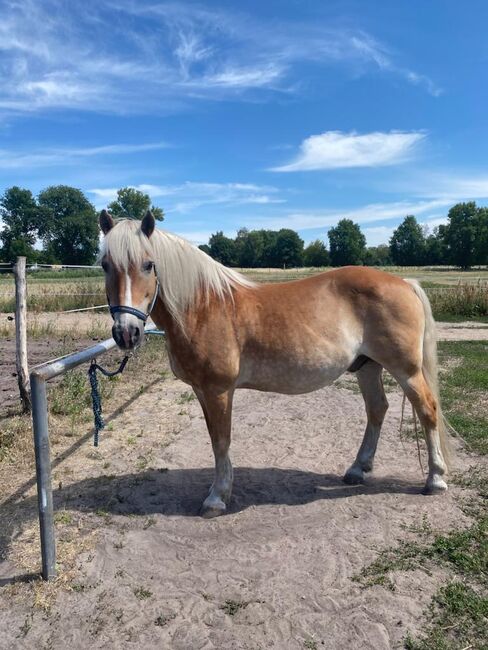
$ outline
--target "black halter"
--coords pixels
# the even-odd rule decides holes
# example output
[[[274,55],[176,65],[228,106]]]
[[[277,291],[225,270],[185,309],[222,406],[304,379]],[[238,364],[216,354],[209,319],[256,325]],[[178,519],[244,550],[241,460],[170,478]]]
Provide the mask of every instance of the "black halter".
[[[153,308],[159,293],[159,280],[156,274],[156,286],[154,295],[149,307],[147,313],[142,312],[142,311],[135,308],[129,306],[121,305],[110,306],[110,313],[113,319],[116,313],[127,313],[136,316],[137,318],[145,323],[147,320]]]

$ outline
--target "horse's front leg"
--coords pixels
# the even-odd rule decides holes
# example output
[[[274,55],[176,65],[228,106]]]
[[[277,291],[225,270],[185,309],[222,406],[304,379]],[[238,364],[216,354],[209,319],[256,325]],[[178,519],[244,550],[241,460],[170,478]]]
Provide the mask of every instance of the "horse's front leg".
[[[208,496],[204,501],[201,512],[202,516],[209,518],[224,514],[231,497],[233,477],[232,465],[228,455],[231,438],[231,428],[233,389],[222,392],[214,391],[210,389],[199,390],[194,389],[202,407],[210,436],[215,458],[215,477]]]

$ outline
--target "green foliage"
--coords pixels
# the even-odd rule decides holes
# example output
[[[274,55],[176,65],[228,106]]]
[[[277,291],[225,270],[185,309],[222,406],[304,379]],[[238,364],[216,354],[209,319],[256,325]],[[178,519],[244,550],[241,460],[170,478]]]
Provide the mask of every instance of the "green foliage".
[[[468,268],[477,263],[487,263],[488,259],[488,210],[484,208],[478,208],[475,202],[458,203],[450,209],[448,215],[448,223],[443,231],[443,235],[449,260],[454,264],[463,268]]]
[[[15,186],[6,190],[0,201],[0,217],[3,222],[3,229],[0,233],[0,239],[2,243],[1,260],[8,262],[14,262],[17,256],[26,256],[29,261],[34,261],[36,254],[34,247],[38,225],[38,212],[35,199],[30,191]]]
[[[335,228],[331,228],[328,233],[330,245],[330,253],[332,266],[357,265],[362,264],[366,254],[366,240],[358,224],[353,223],[351,219],[342,219]]]
[[[390,252],[393,263],[398,265],[407,266],[413,266],[423,264],[426,253],[426,244],[424,235],[421,227],[414,216],[408,215],[394,232],[390,240]]]
[[[152,210],[151,211],[156,220],[160,221],[164,220],[164,213],[161,208],[151,205],[151,199],[149,195],[134,188],[126,187],[118,190],[116,200],[109,204],[108,209],[115,218],[126,218],[140,220],[144,217],[148,210]]]
[[[61,263],[88,265],[93,263],[98,250],[99,232],[97,217],[94,207],[79,189],[62,185],[50,187],[42,191],[38,196],[39,219],[39,234],[43,241],[45,249],[53,259]]]
[[[210,254],[215,260],[227,266],[232,266],[236,264],[235,257],[236,249],[234,240],[224,236],[223,231],[219,231],[212,235],[209,240]]]
[[[322,267],[330,265],[330,256],[325,244],[321,240],[317,239],[309,244],[304,251],[304,265],[307,267]]]
[[[296,232],[290,229],[281,229],[278,233],[274,248],[274,255],[276,262],[278,262],[280,266],[289,267],[299,267],[303,265],[303,250],[304,242],[298,235]]]
[[[367,247],[365,255],[363,261],[364,265],[369,266],[386,266],[392,264],[389,245],[383,244],[375,247]]]

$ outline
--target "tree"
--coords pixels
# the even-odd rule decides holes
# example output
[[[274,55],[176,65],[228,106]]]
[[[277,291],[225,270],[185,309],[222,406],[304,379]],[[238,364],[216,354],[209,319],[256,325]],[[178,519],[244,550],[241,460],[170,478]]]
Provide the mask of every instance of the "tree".
[[[37,256],[34,247],[37,237],[38,225],[39,227],[37,204],[30,190],[15,186],[6,190],[0,201],[0,214],[4,227],[0,234],[2,245],[1,257],[5,262],[14,262],[17,256],[26,256],[31,261]]]
[[[92,264],[98,251],[99,233],[97,215],[94,207],[79,189],[62,185],[49,187],[41,192],[38,197],[39,213],[39,233],[44,243],[46,253],[49,258],[61,263],[72,264]]]
[[[331,228],[328,233],[330,245],[330,252],[331,262],[333,266],[358,265],[363,262],[365,255],[366,240],[358,224],[353,223],[351,219],[342,219],[335,228]]]
[[[479,214],[475,202],[458,203],[450,209],[448,215],[448,223],[444,230],[444,240],[446,245],[448,258],[450,262],[465,269],[469,268],[476,262],[477,252],[477,238],[479,226]]]
[[[155,218],[160,221],[164,220],[164,214],[161,208],[151,205],[151,199],[149,195],[134,188],[128,187],[117,190],[117,199],[108,205],[108,209],[115,218],[126,218],[138,220],[142,219],[149,209]]]
[[[366,266],[386,266],[391,264],[390,250],[389,246],[385,244],[382,244],[375,247],[367,247],[363,262]]]
[[[264,247],[264,241],[262,231],[249,231],[244,228],[239,230],[235,241],[236,247],[236,257],[239,266],[246,268],[254,268],[262,266],[262,262]]]
[[[439,265],[447,263],[447,252],[444,238],[445,226],[441,225],[434,229],[433,232],[426,237],[426,252],[424,260],[424,263],[428,265]]]
[[[208,255],[209,255],[210,257],[211,253],[210,247],[206,244],[202,244],[204,245],[199,245],[198,248]]]
[[[423,264],[426,251],[426,244],[424,235],[421,227],[414,216],[408,215],[400,225],[394,232],[390,240],[390,252],[393,263],[402,266],[413,266]]]
[[[325,245],[321,240],[317,239],[309,244],[304,251],[304,265],[308,267],[319,267],[328,266],[330,263],[330,258],[329,253]]]
[[[478,208],[477,221],[476,227],[477,233],[475,247],[475,264],[488,264],[488,208]]]
[[[235,241],[225,236],[222,231],[218,231],[209,238],[210,256],[222,264],[229,266],[235,265]]]
[[[278,262],[279,266],[294,267],[299,267],[303,265],[303,253],[304,243],[303,241],[296,232],[290,229],[281,229],[277,235],[274,248],[274,259]]]

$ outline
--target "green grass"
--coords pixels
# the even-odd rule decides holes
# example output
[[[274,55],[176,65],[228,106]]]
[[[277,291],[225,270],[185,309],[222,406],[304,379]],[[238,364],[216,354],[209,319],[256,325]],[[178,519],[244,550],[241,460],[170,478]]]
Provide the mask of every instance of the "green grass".
[[[452,581],[437,592],[430,607],[429,616],[429,622],[426,630],[419,639],[415,640],[408,634],[405,640],[405,650],[457,650],[466,648],[482,650],[488,648],[488,598],[464,583],[457,581]]]
[[[439,343],[439,357],[441,364],[453,358],[456,362],[441,374],[441,400],[445,414],[452,426],[463,439],[471,450],[481,454],[488,454],[488,341],[448,341]]]

